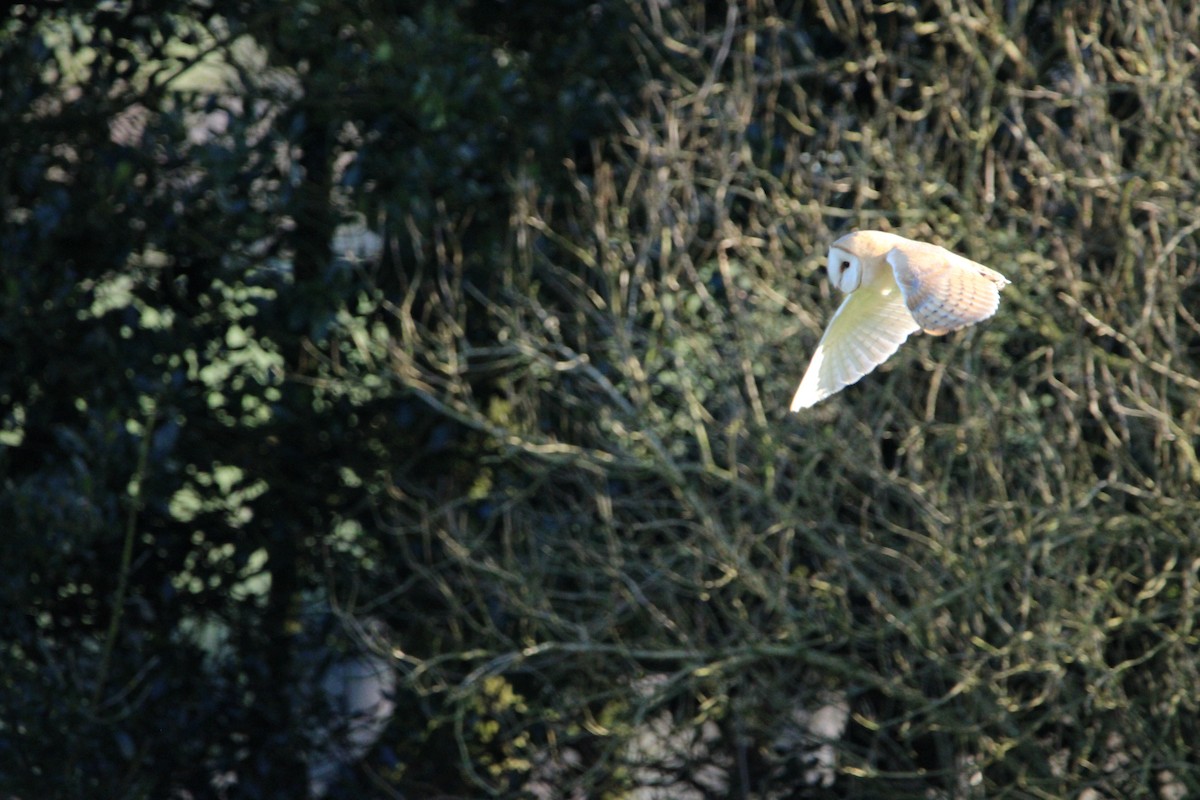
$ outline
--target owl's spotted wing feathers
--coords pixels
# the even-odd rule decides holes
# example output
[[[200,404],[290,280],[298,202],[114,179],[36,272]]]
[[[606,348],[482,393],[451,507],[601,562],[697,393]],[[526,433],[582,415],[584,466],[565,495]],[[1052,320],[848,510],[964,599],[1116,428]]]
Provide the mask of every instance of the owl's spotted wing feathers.
[[[919,326],[905,305],[904,297],[889,278],[863,286],[847,295],[826,329],[791,404],[793,412],[810,406],[860,379],[896,352],[899,347]]]
[[[790,407],[793,412],[810,406],[860,379],[892,355],[910,334],[920,329],[938,336],[981,321],[997,312],[1000,289],[1010,282],[1000,273],[943,248],[880,231],[858,231],[843,236],[831,245],[827,260],[831,283],[849,293],[835,314],[820,341]]]
[[[885,257],[891,268],[909,311],[925,332],[935,335],[942,335],[991,317],[999,307],[999,290],[1009,282],[996,271],[937,246],[916,242],[907,242],[904,247],[892,248]]]

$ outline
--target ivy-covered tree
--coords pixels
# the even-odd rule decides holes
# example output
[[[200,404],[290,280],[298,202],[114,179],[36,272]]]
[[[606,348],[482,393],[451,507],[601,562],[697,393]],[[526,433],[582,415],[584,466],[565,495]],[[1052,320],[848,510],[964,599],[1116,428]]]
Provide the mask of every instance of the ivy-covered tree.
[[[1195,789],[1195,564],[1198,298],[1196,20],[1181,4],[796,4],[404,2],[197,4],[171,2],[16,4],[0,14],[0,549],[9,568],[0,583],[0,793],[17,797],[589,796],[762,797],[1174,796]],[[818,275],[827,242],[849,227],[888,228],[955,247],[1014,279],[988,327],[936,341],[920,336],[870,379],[799,417],[784,410],[834,300]]]

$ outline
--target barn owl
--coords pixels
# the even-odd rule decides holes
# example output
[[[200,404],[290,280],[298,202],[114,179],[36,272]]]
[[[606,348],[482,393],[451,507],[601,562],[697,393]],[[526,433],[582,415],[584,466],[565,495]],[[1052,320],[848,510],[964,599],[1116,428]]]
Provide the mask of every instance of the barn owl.
[[[909,335],[919,330],[939,336],[993,316],[999,306],[999,290],[1010,282],[998,272],[938,246],[879,231],[858,231],[839,238],[829,248],[827,268],[831,283],[847,295],[825,330],[790,406],[793,413],[814,404],[857,381],[892,355]]]

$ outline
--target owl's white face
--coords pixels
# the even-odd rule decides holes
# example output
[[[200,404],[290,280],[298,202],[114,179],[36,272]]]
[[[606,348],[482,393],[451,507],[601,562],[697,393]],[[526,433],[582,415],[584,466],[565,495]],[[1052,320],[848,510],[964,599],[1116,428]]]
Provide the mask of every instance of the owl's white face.
[[[852,292],[860,286],[863,278],[862,265],[858,257],[834,245],[830,249],[828,253],[827,269],[830,281],[836,288],[845,293]]]
[[[998,272],[941,247],[878,231],[855,231],[839,238],[828,249],[827,271],[831,283],[846,294],[820,340],[791,405],[792,412],[809,407],[861,378],[889,358],[910,335],[919,330],[939,336],[992,317],[1000,304],[1000,291],[1009,281]]]

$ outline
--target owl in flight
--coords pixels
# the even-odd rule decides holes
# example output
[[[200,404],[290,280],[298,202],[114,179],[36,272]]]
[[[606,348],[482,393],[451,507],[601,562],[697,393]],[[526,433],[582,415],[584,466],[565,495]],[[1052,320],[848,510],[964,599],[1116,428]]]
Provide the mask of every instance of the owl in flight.
[[[892,355],[909,335],[919,330],[938,336],[992,317],[999,305],[999,290],[1010,282],[998,272],[938,246],[879,231],[858,231],[839,238],[829,248],[827,270],[832,284],[847,294],[822,336],[790,407],[793,412],[813,405],[857,381]]]

